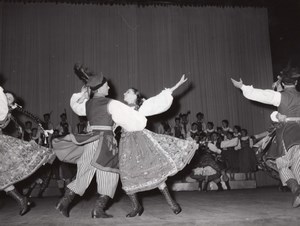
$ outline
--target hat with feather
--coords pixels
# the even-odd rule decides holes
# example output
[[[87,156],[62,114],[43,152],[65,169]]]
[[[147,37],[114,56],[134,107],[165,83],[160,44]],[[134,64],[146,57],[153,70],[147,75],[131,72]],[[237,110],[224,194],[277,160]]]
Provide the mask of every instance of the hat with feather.
[[[91,71],[86,67],[77,63],[77,64],[74,65],[74,71],[80,80],[82,80],[87,87],[90,87],[91,90],[96,90],[98,89],[107,82],[107,80],[103,75],[102,73],[98,74],[95,73]]]

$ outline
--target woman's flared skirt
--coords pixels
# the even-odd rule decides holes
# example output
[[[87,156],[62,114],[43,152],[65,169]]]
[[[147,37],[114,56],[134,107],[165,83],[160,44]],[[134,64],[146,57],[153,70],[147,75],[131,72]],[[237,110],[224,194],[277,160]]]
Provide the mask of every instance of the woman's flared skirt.
[[[16,183],[23,180],[31,175],[39,168],[44,164],[48,162],[53,160],[55,157],[54,153],[50,149],[43,147],[39,145],[33,141],[27,142],[17,138],[5,135],[0,135],[0,191],[7,187]]]
[[[190,161],[198,148],[198,144],[194,141],[185,140],[162,134],[157,134],[145,129],[143,131],[131,132],[123,132],[120,142],[119,150],[120,164],[120,175],[123,188],[127,194],[131,194],[142,191],[154,189],[167,180],[167,177],[174,175],[185,167]]]

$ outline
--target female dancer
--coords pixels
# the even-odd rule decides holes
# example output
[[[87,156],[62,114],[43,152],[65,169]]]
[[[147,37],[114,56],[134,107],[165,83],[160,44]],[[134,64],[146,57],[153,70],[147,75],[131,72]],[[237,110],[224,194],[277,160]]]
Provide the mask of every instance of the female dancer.
[[[32,174],[41,166],[47,162],[53,156],[52,152],[46,148],[40,146],[33,141],[31,142],[26,142],[20,139],[2,134],[1,129],[6,127],[8,125],[9,121],[13,119],[10,112],[13,109],[17,108],[17,104],[14,103],[14,98],[12,94],[3,92],[3,89],[0,85],[0,190],[4,190],[6,193],[17,201],[20,207],[19,215],[23,215],[30,210],[30,202],[27,197],[24,196],[19,193],[14,186],[14,184],[28,177]]]
[[[119,155],[120,175],[123,188],[132,202],[133,209],[126,217],[134,217],[142,214],[143,208],[138,201],[136,193],[139,192],[159,188],[174,213],[177,214],[181,212],[181,209],[177,202],[171,197],[165,182],[169,176],[173,175],[184,168],[189,162],[198,148],[198,144],[194,141],[188,141],[162,134],[157,134],[145,129],[142,130],[133,128],[127,129],[123,125],[123,131],[121,137],[119,148]],[[172,93],[187,80],[184,75],[174,87],[164,90],[158,95],[143,101],[139,92],[133,88],[128,89],[124,94],[124,101],[130,106],[134,107],[137,111],[145,116],[149,116],[161,113],[167,110],[171,105],[173,100]]]

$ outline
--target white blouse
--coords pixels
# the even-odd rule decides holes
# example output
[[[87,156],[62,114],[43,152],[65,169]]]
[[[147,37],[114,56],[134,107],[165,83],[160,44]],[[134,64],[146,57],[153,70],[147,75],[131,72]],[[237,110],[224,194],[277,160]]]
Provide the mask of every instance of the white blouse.
[[[123,103],[119,101],[115,100],[111,100],[108,105],[108,111],[112,116],[113,121],[127,131],[131,132],[134,131],[139,131],[143,130],[146,126],[147,122],[146,116],[158,114],[163,112],[169,109],[173,101],[172,93],[169,89],[165,89],[159,94],[144,101],[143,105],[139,109],[139,111],[137,111]],[[82,116],[86,116],[86,111],[85,104],[87,100],[86,98],[84,101],[78,102],[78,100],[85,94],[82,92],[73,94],[70,101],[70,105],[72,109],[77,115]]]
[[[5,119],[7,115],[9,110],[8,108],[8,104],[6,96],[4,92],[3,93],[3,89],[0,85],[0,121],[4,120]]]
[[[162,91],[159,94],[144,101],[143,103],[140,107],[138,111],[144,115],[145,116],[150,116],[162,113],[166,111],[171,107],[173,100],[172,92],[170,89],[166,89]]]
[[[264,90],[262,89],[253,88],[253,86],[242,85],[241,89],[243,93],[244,96],[248,99],[259,102],[264,104],[268,104],[273,105],[277,107],[280,105],[281,99],[281,93],[273,90],[267,89]]]

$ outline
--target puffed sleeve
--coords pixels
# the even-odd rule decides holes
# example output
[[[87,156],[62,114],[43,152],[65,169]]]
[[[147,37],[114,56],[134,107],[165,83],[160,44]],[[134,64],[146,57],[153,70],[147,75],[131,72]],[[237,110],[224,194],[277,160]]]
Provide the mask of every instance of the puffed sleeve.
[[[70,101],[70,105],[73,111],[79,116],[86,116],[86,106],[87,99],[86,99],[79,101],[79,99],[85,94],[82,92],[78,93],[74,93],[71,98]]]
[[[281,99],[281,93],[273,90],[265,89],[266,90],[261,89],[253,88],[253,86],[242,85],[241,89],[243,93],[243,94],[247,99],[259,102],[264,104],[268,104],[273,105],[277,107],[280,105]]]
[[[139,107],[139,112],[146,116],[149,116],[158,114],[162,113],[166,111],[171,107],[173,100],[172,92],[170,89],[166,89],[159,93],[159,94],[144,101],[140,108]]]
[[[238,138],[234,138],[229,140],[223,141],[221,143],[221,148],[225,148],[234,147],[238,145],[239,140]]]
[[[119,101],[115,100],[111,100],[108,105],[108,111],[112,116],[113,121],[127,131],[140,131],[144,129],[146,127],[147,121],[146,117],[142,114],[126,105]]]
[[[5,119],[9,111],[8,106],[8,104],[6,96],[3,91],[3,89],[0,85],[0,121],[6,120]]]

